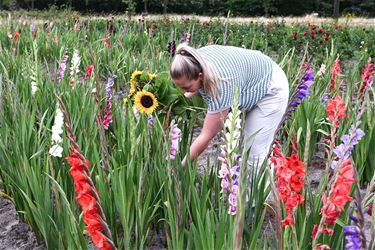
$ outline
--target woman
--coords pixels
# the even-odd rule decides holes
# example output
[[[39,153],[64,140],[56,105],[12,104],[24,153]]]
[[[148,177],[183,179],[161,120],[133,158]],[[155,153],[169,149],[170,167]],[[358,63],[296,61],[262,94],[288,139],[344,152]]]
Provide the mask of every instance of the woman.
[[[267,56],[258,51],[228,46],[213,45],[204,47],[197,50],[186,45],[182,44],[177,47],[175,56],[170,67],[170,74],[173,82],[185,92],[185,96],[190,98],[194,95],[200,94],[208,106],[208,110],[204,122],[202,131],[192,144],[190,148],[190,161],[192,161],[202,153],[212,139],[222,127],[223,122],[233,104],[235,84],[238,86],[239,100],[239,109],[246,113],[246,120],[244,129],[245,141],[250,148],[249,164],[253,166],[257,163],[262,163],[268,152],[278,125],[285,111],[288,102],[289,90],[287,77],[280,67]],[[186,155],[181,165],[186,166],[187,157]]]

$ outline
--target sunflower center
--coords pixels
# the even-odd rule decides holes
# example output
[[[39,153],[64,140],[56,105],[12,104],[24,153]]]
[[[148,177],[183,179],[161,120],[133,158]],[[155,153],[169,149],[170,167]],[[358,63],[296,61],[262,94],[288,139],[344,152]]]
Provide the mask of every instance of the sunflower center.
[[[153,100],[150,96],[144,95],[146,96],[142,96],[140,101],[143,107],[148,108],[152,106],[153,104]]]

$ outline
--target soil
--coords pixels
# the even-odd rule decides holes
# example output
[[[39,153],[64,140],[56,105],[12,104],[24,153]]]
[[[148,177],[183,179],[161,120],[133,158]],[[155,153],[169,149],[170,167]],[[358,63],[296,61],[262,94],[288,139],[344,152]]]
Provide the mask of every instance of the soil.
[[[10,250],[8,249],[17,250],[27,250],[31,249],[40,250],[45,249],[44,244],[38,243],[34,233],[29,225],[18,220],[17,213],[14,204],[10,201],[0,196],[0,250]]]

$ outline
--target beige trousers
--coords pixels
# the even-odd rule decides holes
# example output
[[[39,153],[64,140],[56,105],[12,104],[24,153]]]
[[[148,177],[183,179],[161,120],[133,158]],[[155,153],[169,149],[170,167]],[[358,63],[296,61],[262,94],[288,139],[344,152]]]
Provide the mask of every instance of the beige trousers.
[[[266,156],[273,141],[274,134],[285,111],[287,106],[289,95],[289,89],[287,77],[281,68],[274,62],[270,87],[266,95],[255,105],[253,109],[246,114],[245,131],[245,145],[250,147],[248,162],[249,167],[256,168],[257,173]]]

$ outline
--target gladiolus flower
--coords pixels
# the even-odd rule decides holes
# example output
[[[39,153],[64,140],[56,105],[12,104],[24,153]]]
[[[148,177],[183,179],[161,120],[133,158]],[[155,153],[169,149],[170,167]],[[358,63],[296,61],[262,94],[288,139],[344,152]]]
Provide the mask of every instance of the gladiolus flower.
[[[19,37],[19,33],[16,31],[15,30],[13,37],[14,42],[17,43]]]
[[[109,41],[109,34],[106,34],[105,39],[105,45],[107,48],[111,48],[112,46]]]
[[[170,57],[173,57],[175,55],[176,45],[175,41],[173,39],[172,41],[168,43],[168,52]]]
[[[298,33],[295,31],[293,33],[293,39],[296,40],[297,36]]]
[[[288,112],[290,113],[295,110],[302,103],[304,99],[307,99],[310,92],[310,87],[313,85],[314,81],[314,72],[312,68],[307,66],[307,70],[305,74],[300,81],[296,91],[291,98],[291,101],[288,106]]]
[[[303,195],[299,194],[304,186],[304,181],[303,177],[305,174],[304,168],[306,167],[302,161],[301,162],[297,153],[294,154],[290,157],[285,157],[277,148],[273,148],[273,151],[276,156],[271,158],[271,162],[275,165],[276,174],[277,178],[277,189],[281,199],[284,203],[287,211],[287,216],[282,222],[283,227],[294,224],[293,213],[293,208],[300,204],[304,203],[304,199]]]
[[[85,74],[86,78],[91,77],[92,73],[94,67],[92,63],[91,65],[86,66],[86,76]]]
[[[321,64],[321,66],[318,72],[317,71],[317,76],[319,76],[319,77],[324,74],[326,69],[326,65],[325,64]]]
[[[177,124],[174,124],[172,129],[170,137],[171,137],[171,143],[170,154],[169,159],[174,160],[178,151],[178,146],[181,139],[181,131],[177,126]],[[168,161],[168,156],[167,159]]]
[[[99,212],[97,205],[97,201],[94,197],[93,192],[97,193],[97,190],[90,186],[85,175],[89,175],[89,173],[85,167],[82,161],[76,153],[73,153],[69,156],[65,158],[71,166],[70,171],[74,181],[75,191],[78,194],[76,199],[81,206],[82,210],[84,214],[83,219],[86,225],[86,229],[94,243],[100,250],[108,250],[112,249],[110,245],[107,241],[104,235],[100,230],[103,230],[104,228],[101,223]],[[89,167],[90,166],[90,162],[86,159],[86,166]]]
[[[57,80],[60,82],[63,78],[66,70],[67,62],[69,57],[67,53],[65,53],[59,67],[57,74]]]
[[[344,207],[346,203],[352,200],[352,197],[350,197],[350,191],[352,183],[357,182],[354,178],[354,169],[349,160],[346,160],[339,166],[340,168],[339,172],[336,176],[336,178],[332,184],[330,197],[327,197],[325,193],[322,193],[323,206],[320,213],[325,216],[325,220],[323,221],[324,225],[333,225],[336,223],[336,219],[340,216],[340,212],[344,211]],[[333,229],[329,228],[322,228],[321,232],[325,232],[332,236],[333,233]]]
[[[371,87],[373,82],[374,72],[374,64],[369,62],[369,63],[366,64],[364,70],[363,68],[361,76],[362,80],[362,84],[360,90],[360,96],[362,97],[364,92],[366,88],[367,87]]]
[[[339,95],[337,95],[334,99],[330,99],[328,102],[327,108],[326,110],[328,114],[328,117],[332,124],[335,124],[337,127],[340,124],[339,119],[345,118],[346,116],[346,110],[345,103],[344,103]]]
[[[114,84],[114,77],[109,77],[107,82],[106,89],[106,106],[104,110],[104,114],[103,125],[104,129],[108,129],[109,126],[112,121],[112,109],[111,111],[112,105],[112,88]]]
[[[338,56],[333,63],[331,73],[332,71],[332,74],[330,82],[330,90],[332,91],[336,88],[336,84],[337,78],[341,71],[340,65],[340,61]]]

